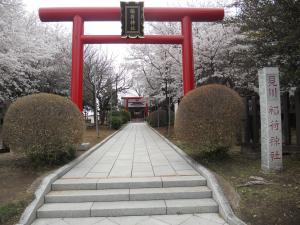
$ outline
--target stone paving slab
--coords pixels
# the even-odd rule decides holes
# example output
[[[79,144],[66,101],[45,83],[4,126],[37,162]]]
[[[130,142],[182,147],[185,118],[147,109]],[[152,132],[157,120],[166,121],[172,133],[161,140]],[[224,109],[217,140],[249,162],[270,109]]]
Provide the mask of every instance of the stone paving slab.
[[[173,215],[165,215],[143,216],[137,216],[115,217],[101,217],[79,218],[68,218],[38,219],[31,225],[149,225],[209,225],[229,225],[216,213],[203,213],[199,214],[195,214]]]
[[[106,143],[98,149],[102,151],[96,151],[64,175],[63,178],[109,178],[128,177],[181,176],[196,176],[200,174],[192,168],[189,164],[160,137],[144,123],[130,123]]]

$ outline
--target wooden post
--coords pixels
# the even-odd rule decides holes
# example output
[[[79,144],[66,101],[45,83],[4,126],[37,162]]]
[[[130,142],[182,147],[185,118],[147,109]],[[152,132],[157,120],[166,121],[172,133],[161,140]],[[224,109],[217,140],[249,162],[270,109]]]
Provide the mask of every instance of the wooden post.
[[[285,145],[290,145],[291,141],[290,129],[289,122],[289,93],[285,91],[281,97],[282,101],[282,105],[283,123],[283,133],[284,141]]]
[[[257,100],[257,96],[252,96],[251,101],[252,99],[252,136],[253,144],[258,144],[259,142],[259,135],[258,118],[258,113]]]
[[[296,136],[297,144],[299,147],[300,143],[300,88],[297,88],[295,94],[295,108],[296,124]]]
[[[245,111],[244,126],[244,133],[243,141],[244,143],[242,144],[249,145],[250,143],[250,134],[249,117],[249,105],[248,101],[249,97],[244,97],[243,99],[245,107]]]

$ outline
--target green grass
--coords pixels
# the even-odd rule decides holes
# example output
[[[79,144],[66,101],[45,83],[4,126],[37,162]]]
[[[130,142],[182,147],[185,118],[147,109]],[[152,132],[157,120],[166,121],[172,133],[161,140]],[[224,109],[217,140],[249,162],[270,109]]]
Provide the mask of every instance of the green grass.
[[[21,214],[30,202],[31,202],[33,198],[34,197],[30,194],[23,196],[19,199],[14,201],[14,202],[4,204],[0,204],[0,224],[5,225],[13,224],[17,222]]]

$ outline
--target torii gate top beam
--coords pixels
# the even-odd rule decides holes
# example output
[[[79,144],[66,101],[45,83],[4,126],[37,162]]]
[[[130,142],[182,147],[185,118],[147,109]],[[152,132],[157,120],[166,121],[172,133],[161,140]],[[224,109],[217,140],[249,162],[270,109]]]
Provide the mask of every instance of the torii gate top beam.
[[[72,20],[76,15],[81,17],[85,21],[120,21],[121,12],[119,7],[100,7],[64,7],[60,8],[39,8],[39,16],[42,22],[74,21]],[[168,7],[160,8],[154,7],[144,8],[144,13],[145,21],[177,22],[181,22],[184,17],[190,17],[191,21],[198,22],[210,22],[215,21],[222,20],[224,16],[224,8],[166,8]]]

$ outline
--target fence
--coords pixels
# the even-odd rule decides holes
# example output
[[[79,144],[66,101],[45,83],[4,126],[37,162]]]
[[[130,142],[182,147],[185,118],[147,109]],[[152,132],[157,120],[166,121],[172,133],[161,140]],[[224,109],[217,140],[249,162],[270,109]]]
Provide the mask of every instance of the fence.
[[[283,142],[283,152],[298,151],[300,154],[300,88],[297,88],[294,95],[290,96],[288,92],[281,93],[281,110]],[[259,152],[260,148],[260,115],[259,96],[254,96],[244,97],[244,100],[246,108],[246,113],[244,123],[244,129],[242,143],[243,149],[255,151]]]

